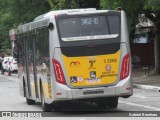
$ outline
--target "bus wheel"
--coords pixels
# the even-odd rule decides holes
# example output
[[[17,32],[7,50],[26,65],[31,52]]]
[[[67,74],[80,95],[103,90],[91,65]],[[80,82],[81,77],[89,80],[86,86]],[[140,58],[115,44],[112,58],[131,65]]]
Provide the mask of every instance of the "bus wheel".
[[[117,108],[118,104],[118,97],[112,98],[112,101],[109,102],[108,105],[109,108]]]
[[[52,111],[52,105],[45,103],[44,94],[42,87],[41,88],[41,102],[42,108],[44,112],[48,112]]]
[[[97,107],[100,109],[107,109],[107,104],[104,102],[97,102]]]
[[[114,98],[110,98],[107,100],[98,101],[97,103],[97,107],[100,109],[105,109],[109,108],[107,109],[117,108],[118,104],[118,97],[112,97]]]
[[[58,104],[54,104],[53,106],[53,110],[56,112],[62,111],[62,105]]]
[[[32,100],[26,97],[26,103],[29,105],[31,105],[35,104],[35,100]]]
[[[25,89],[27,89],[24,84],[24,93],[26,97],[26,102],[28,105],[32,105],[35,104],[35,100],[30,100],[32,99],[27,98],[26,92],[27,90]]]

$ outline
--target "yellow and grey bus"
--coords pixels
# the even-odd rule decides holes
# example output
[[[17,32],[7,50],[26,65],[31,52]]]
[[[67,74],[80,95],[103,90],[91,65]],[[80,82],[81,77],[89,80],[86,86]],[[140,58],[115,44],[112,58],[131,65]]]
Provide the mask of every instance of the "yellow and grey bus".
[[[39,16],[29,23],[19,26],[17,30],[18,58],[18,62],[19,70],[18,74],[19,80],[20,92],[22,96],[26,97],[27,104],[33,104],[36,102],[41,102],[43,111],[51,111],[53,107],[55,110],[60,108],[61,103],[75,101],[91,102],[96,104],[99,108],[117,108],[118,102],[118,98],[121,97],[127,98],[133,94],[131,71],[131,63],[130,50],[127,26],[126,16],[124,11],[119,9],[117,10],[97,10],[93,8],[87,9],[74,9],[53,11]]]

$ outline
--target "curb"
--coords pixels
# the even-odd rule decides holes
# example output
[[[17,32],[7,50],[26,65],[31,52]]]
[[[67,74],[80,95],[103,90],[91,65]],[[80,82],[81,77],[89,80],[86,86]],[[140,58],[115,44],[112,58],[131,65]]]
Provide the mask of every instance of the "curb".
[[[160,92],[160,87],[147,85],[133,84],[133,87],[136,88],[142,89],[151,90],[155,91]]]

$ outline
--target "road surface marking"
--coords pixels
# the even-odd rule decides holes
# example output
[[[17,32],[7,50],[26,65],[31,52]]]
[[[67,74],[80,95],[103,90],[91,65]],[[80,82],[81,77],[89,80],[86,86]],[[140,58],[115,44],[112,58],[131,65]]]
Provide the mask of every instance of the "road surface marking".
[[[129,105],[141,107],[154,110],[156,111],[160,111],[160,108],[158,108],[150,106],[142,105],[134,103],[122,101],[117,101],[120,103]]]
[[[146,97],[144,96],[134,95],[131,97],[141,98],[142,99],[146,99]]]

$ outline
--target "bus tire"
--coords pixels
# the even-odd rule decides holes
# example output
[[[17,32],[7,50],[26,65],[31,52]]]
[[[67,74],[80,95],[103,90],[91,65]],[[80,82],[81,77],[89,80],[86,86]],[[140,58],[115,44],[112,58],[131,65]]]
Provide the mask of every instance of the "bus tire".
[[[26,98],[26,102],[28,105],[32,105],[35,104],[35,100],[30,99],[28,98],[26,93],[27,89],[25,85],[25,82],[24,84],[24,93]]]
[[[102,100],[95,103],[97,103],[97,107],[100,109],[105,109],[109,108],[107,109],[117,108],[118,104],[118,97],[112,97],[114,98],[110,98],[107,100]]]
[[[31,105],[35,104],[35,100],[32,100],[26,97],[26,103],[29,105]]]
[[[97,105],[98,109],[107,109],[108,108],[106,103],[103,101],[101,102],[97,102]]]
[[[111,99],[113,100],[108,103],[108,108],[117,108],[118,104],[118,97],[116,97]]]
[[[41,86],[41,105],[44,112],[48,112],[52,111],[52,105],[45,103],[44,92],[43,93],[43,88]]]
[[[56,112],[62,111],[62,105],[58,104],[54,104],[53,106],[53,110]]]

